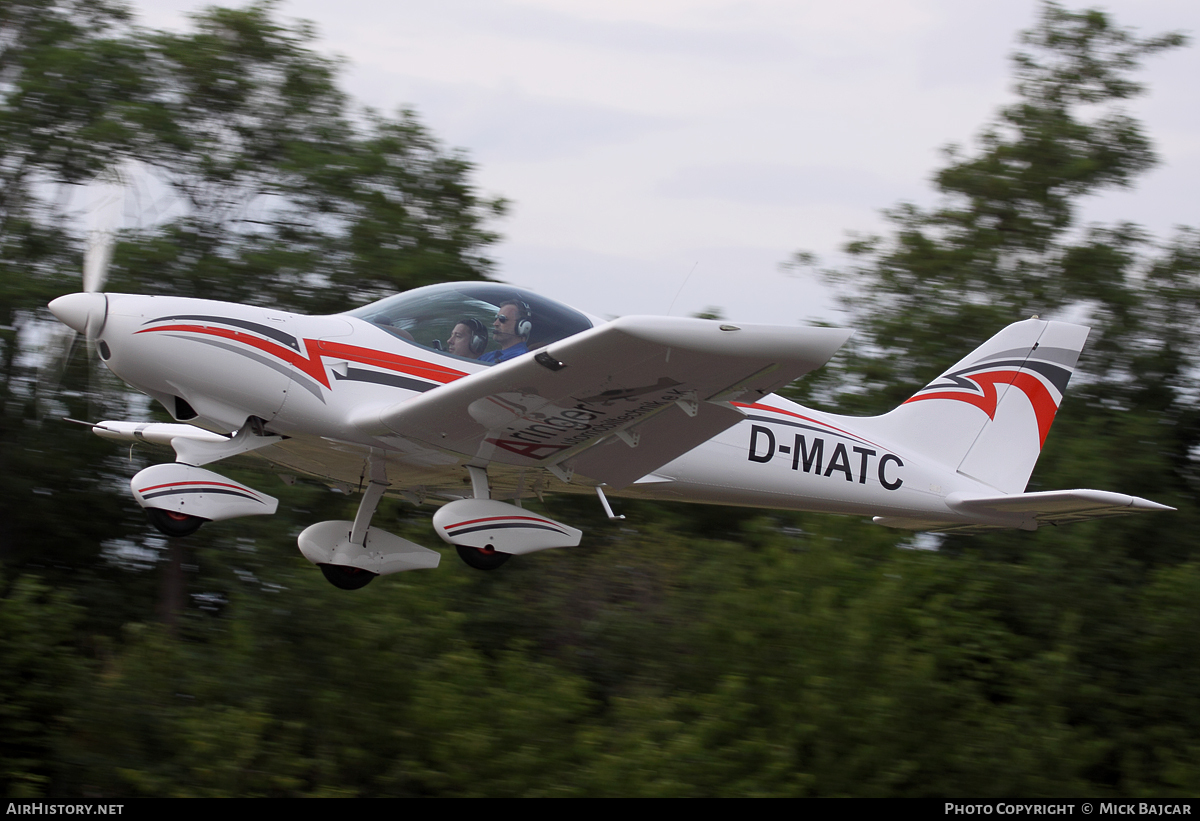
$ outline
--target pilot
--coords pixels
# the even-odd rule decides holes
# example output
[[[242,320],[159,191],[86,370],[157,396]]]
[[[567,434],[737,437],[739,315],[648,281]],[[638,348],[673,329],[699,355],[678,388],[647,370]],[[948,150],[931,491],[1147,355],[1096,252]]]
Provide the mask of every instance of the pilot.
[[[528,352],[527,341],[532,330],[531,311],[525,303],[517,300],[508,300],[499,306],[498,313],[493,323],[493,336],[500,346],[499,350],[489,352],[480,357],[480,361],[491,364],[507,361]]]
[[[463,318],[456,323],[446,343],[448,352],[455,355],[472,359],[477,359],[487,346],[488,342],[487,330],[480,320],[473,318]]]

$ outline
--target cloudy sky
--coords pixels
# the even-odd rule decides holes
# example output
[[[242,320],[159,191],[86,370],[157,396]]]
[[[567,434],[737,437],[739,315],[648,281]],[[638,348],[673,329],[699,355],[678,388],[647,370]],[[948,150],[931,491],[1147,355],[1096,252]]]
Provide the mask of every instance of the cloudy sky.
[[[464,149],[477,165],[475,179],[481,191],[513,200],[512,214],[496,226],[505,239],[495,250],[500,279],[529,287],[601,316],[643,313],[685,315],[713,306],[741,321],[793,324],[815,316],[837,320],[829,292],[812,273],[781,268],[797,250],[814,252],[825,265],[836,265],[847,233],[882,231],[881,210],[902,201],[931,202],[930,178],[947,143],[967,145],[1009,96],[1009,60],[1019,30],[1034,24],[1040,5],[1034,0],[844,0],[836,4],[806,0],[379,0],[281,0],[277,15],[316,23],[320,50],[346,59],[343,87],[362,103],[387,111],[410,106],[447,145]],[[1163,163],[1136,187],[1089,204],[1088,219],[1137,221],[1163,236],[1176,224],[1200,225],[1195,188],[1200,175],[1200,113],[1194,84],[1200,75],[1200,45],[1154,57],[1141,75],[1151,93],[1131,107],[1155,140]],[[1147,36],[1172,29],[1200,34],[1200,6],[1193,0],[1119,0],[1102,4],[1121,23]],[[194,0],[135,0],[143,25],[182,29],[188,12],[211,4]]]

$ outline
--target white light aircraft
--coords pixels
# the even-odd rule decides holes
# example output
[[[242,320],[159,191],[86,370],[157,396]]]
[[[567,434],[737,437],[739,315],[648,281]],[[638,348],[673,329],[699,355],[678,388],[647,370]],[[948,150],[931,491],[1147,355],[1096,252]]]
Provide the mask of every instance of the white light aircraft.
[[[338,587],[355,590],[379,575],[438,566],[440,553],[369,525],[384,494],[440,506],[432,517],[435,530],[472,568],[493,569],[514,555],[579,544],[582,531],[523,508],[522,500],[558,492],[594,493],[612,519],[606,492],[612,496],[866,515],[885,526],[943,532],[1021,528],[1171,508],[1140,498],[1094,489],[1023,493],[1088,334],[1086,327],[1035,318],[1009,325],[889,414],[855,419],[804,408],[772,392],[824,364],[851,334],[845,329],[747,325],[696,319],[631,316],[605,322],[520,288],[485,281],[418,288],[339,315],[313,316],[198,299],[85,292],[63,296],[49,304],[54,316],[87,338],[110,370],[163,405],[178,423],[99,422],[91,429],[105,438],[170,445],[178,458],[138,472],[131,491],[154,525],[170,536],[187,536],[204,522],[275,512],[276,499],[203,467],[223,459],[253,452],[281,472],[309,474],[336,485],[365,487],[355,519],[316,523],[299,534],[299,550]]]

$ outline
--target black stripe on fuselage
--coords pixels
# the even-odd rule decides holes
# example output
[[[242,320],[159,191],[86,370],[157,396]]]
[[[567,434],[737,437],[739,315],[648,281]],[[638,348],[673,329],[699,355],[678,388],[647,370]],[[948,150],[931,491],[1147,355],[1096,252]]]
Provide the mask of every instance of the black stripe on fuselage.
[[[355,381],[386,385],[419,392],[427,391],[438,386],[434,383],[426,382],[402,375],[349,367],[345,376],[333,371],[334,378],[338,381]]]
[[[246,329],[282,343],[299,353],[301,352],[298,340],[293,336],[277,328],[250,321],[216,316],[194,315],[173,315],[153,319],[143,324],[147,325],[160,322],[177,321],[211,322]]]

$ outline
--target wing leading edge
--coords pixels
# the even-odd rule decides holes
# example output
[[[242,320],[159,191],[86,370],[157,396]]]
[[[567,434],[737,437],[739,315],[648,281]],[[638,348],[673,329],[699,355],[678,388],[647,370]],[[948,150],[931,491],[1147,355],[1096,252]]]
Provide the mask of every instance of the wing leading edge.
[[[651,317],[624,317],[391,406],[362,409],[351,422],[374,437],[414,439],[479,461],[550,468],[563,477],[575,472],[620,489],[739,422],[744,415],[729,402],[760,397],[823,365],[853,332],[843,329],[720,324],[710,320]]]

